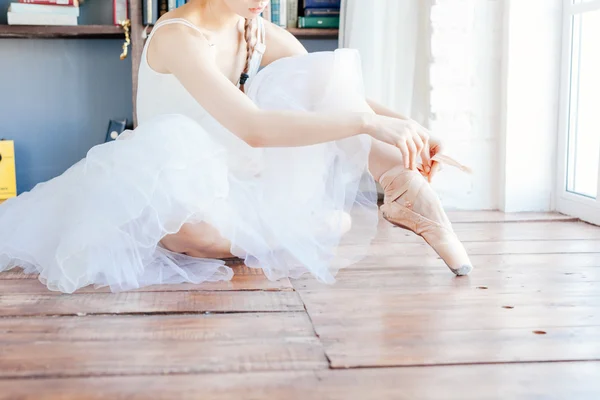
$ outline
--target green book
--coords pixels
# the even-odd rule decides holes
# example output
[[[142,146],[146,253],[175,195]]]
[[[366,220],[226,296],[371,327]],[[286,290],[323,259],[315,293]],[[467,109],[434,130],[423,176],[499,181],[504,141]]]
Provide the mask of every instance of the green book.
[[[311,17],[300,16],[298,19],[298,28],[339,28],[340,20],[339,16],[309,16]]]

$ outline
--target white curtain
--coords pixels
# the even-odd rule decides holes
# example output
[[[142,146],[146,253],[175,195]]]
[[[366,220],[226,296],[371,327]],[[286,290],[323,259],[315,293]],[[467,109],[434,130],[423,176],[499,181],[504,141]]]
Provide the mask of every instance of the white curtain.
[[[430,20],[431,0],[342,0],[340,26],[339,47],[358,49],[361,55],[365,87],[368,96],[398,112],[413,119],[427,127],[430,114],[429,99],[430,86],[429,81],[430,53]]]

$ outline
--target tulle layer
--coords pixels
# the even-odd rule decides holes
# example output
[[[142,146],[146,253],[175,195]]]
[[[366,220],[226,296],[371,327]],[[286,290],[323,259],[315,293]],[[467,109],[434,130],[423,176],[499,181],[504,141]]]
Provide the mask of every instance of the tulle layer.
[[[367,169],[370,140],[366,135],[305,147],[252,149],[240,140],[234,147],[220,139],[233,135],[208,117],[205,121],[193,120],[183,115],[171,114],[158,116],[123,134],[118,140],[96,146],[89,151],[86,157],[59,176],[0,205],[0,271],[21,265],[28,272],[39,272],[41,281],[50,289],[69,293],[87,285],[108,286],[115,292],[156,284],[229,280],[234,273],[221,260],[201,259],[171,252],[161,247],[158,242],[166,235],[177,232],[184,223],[208,222],[233,243],[231,251],[250,267],[261,268],[269,279],[296,277],[309,272],[322,282],[333,283],[338,269],[357,261],[365,255],[377,227],[376,187]],[[337,50],[278,60],[259,72],[248,89],[248,95],[260,108],[317,111],[366,111],[358,55],[354,50]]]

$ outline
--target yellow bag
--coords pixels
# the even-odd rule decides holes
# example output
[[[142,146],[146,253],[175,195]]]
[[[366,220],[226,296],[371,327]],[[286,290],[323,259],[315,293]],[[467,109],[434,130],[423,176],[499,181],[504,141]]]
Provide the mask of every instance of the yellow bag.
[[[14,142],[10,140],[0,140],[0,203],[9,198],[16,196],[16,176],[15,167],[14,146]]]

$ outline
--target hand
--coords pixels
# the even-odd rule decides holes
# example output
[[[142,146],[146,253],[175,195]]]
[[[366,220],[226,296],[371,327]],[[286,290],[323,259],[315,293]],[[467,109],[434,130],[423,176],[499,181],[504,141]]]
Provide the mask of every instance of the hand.
[[[412,120],[406,120],[377,115],[374,115],[371,126],[367,130],[372,137],[383,142],[396,146],[402,154],[405,168],[417,170],[417,159],[424,149],[429,149],[429,134],[427,130],[416,122]]]
[[[423,162],[423,166],[419,166],[419,171],[427,178],[430,183],[434,175],[439,171],[440,167],[439,161],[431,160],[436,154],[443,154],[443,145],[439,139],[430,136],[429,141],[429,146],[423,149],[421,156]]]

